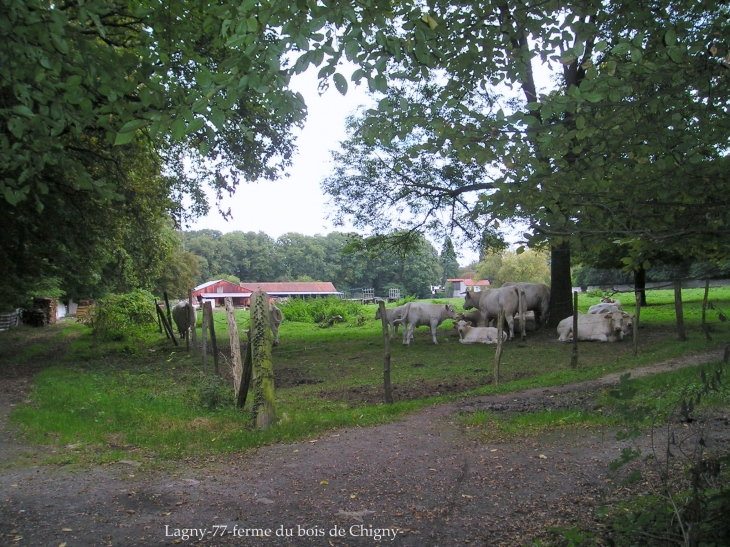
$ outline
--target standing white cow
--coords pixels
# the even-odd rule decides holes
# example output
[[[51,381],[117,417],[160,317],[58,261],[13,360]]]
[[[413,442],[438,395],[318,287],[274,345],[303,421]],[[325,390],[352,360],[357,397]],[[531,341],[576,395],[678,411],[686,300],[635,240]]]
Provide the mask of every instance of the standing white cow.
[[[505,318],[508,325],[510,340],[514,339],[515,330],[514,327],[514,316],[518,313],[524,317],[523,293],[525,292],[514,286],[509,286],[496,289],[488,289],[480,291],[467,291],[465,297],[464,310],[476,308],[482,313],[487,325],[491,318],[498,318],[500,309],[504,309],[505,313]],[[522,338],[525,339],[525,332],[523,328],[522,333]],[[520,324],[525,325],[524,320]]]
[[[490,344],[494,344],[498,343],[498,329],[493,327],[472,327],[467,321],[460,320],[455,323],[460,336],[460,343],[465,344],[479,343]],[[503,331],[503,341],[507,339],[507,333]]]
[[[188,301],[179,301],[172,311],[172,317],[181,337],[184,336],[195,323],[197,319],[196,312],[190,305]]]
[[[416,327],[423,326],[429,326],[434,344],[438,345],[436,334],[436,329],[445,319],[453,319],[457,316],[453,304],[434,304],[415,302],[409,302],[404,305],[399,318],[394,320],[394,324],[403,324],[404,328],[403,339],[403,345],[409,346],[413,338],[413,332]]]
[[[186,348],[189,348],[189,335],[190,329],[194,328],[197,320],[197,316],[195,310],[188,301],[179,301],[172,311],[172,317],[181,337],[184,337],[186,341]]]
[[[525,311],[532,311],[535,315],[535,322],[537,327],[542,327],[546,326],[548,318],[551,294],[550,288],[546,284],[541,284],[522,282],[506,282],[502,286],[515,286],[524,291],[525,303]]]
[[[389,329],[389,336],[391,339],[395,336],[397,336],[400,324],[395,322],[396,320],[400,318],[403,310],[404,306],[400,306],[393,308],[385,308],[386,319]],[[378,307],[375,315],[375,319],[382,319],[380,311],[380,307]]]
[[[273,304],[270,304],[269,309],[269,315],[270,327],[272,331],[273,335],[273,345],[276,346],[279,344],[279,326],[283,321],[283,315],[280,309]]]
[[[603,314],[583,314],[579,312],[578,317],[578,340],[589,341],[613,342],[618,340],[622,340],[627,332],[631,317],[628,313],[616,311]],[[562,320],[557,327],[557,331],[559,335],[559,341],[567,342],[573,340],[573,315]]]

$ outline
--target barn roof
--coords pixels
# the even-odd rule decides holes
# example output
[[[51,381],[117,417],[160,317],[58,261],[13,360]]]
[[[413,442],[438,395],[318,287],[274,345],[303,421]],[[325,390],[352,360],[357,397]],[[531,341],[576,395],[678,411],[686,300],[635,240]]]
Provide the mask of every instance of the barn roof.
[[[331,282],[246,282],[247,289],[260,290],[270,293],[277,293],[281,292],[302,294],[307,293],[315,294],[319,293],[328,294],[335,294],[338,292]]]
[[[467,278],[457,278],[453,279],[447,279],[448,282],[463,282],[467,285],[472,286],[489,286],[490,282],[487,280],[474,281],[473,279]]]
[[[228,292],[239,293],[243,291],[250,291],[251,289],[247,288],[224,279],[217,279],[219,280],[210,281],[197,286],[192,290],[196,293],[199,293],[212,286],[217,285],[220,287],[224,287]]]
[[[195,287],[193,290],[197,291],[208,287],[223,280],[215,280],[213,281],[209,281],[201,284]]]

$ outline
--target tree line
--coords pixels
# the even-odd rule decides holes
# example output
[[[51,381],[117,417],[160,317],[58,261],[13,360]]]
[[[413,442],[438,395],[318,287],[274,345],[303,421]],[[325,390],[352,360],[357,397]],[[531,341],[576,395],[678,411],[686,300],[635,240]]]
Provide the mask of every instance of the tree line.
[[[363,251],[363,236],[339,232],[310,236],[297,233],[287,233],[275,239],[262,232],[248,232],[234,231],[225,234],[215,230],[184,231],[181,235],[181,252],[195,258],[197,270],[194,283],[223,278],[242,283],[281,281],[330,281],[339,290],[346,293],[352,288],[374,288],[377,295],[387,295],[389,288],[399,288],[402,295],[415,295],[422,299],[430,294],[430,286],[440,284],[444,271],[439,253],[431,243],[421,235],[407,254],[394,249],[372,254]]]

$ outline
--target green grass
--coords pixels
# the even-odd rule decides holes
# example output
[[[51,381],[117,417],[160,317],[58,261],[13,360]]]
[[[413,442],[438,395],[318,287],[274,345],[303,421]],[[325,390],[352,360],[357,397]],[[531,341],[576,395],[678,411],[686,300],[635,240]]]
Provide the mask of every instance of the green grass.
[[[529,436],[556,430],[580,427],[616,427],[626,423],[618,409],[622,402],[615,395],[615,389],[604,389],[597,396],[594,410],[542,410],[534,412],[511,412],[479,411],[461,415],[460,423],[471,428],[476,428],[490,439],[520,436]],[[688,367],[677,370],[634,379],[629,378],[635,393],[628,403],[629,408],[640,409],[637,425],[648,426],[657,421],[666,420],[672,412],[677,412],[683,400],[687,400],[690,393],[695,394],[702,389],[701,375],[703,370],[707,378],[711,378],[723,363],[716,362],[694,367]],[[695,411],[713,407],[730,408],[730,383],[726,378],[724,384],[704,395]]]
[[[37,374],[30,404],[17,406],[12,418],[34,442],[61,445],[80,443],[86,448],[66,456],[105,462],[152,454],[164,459],[238,451],[266,444],[316,437],[327,430],[356,425],[365,426],[388,422],[424,406],[470,394],[506,393],[530,388],[586,380],[638,366],[720,346],[730,337],[730,324],[718,322],[716,310],[707,315],[713,326],[713,343],[707,343],[699,326],[703,290],[683,290],[688,341],[676,341],[671,291],[649,291],[650,306],[642,310],[639,356],[634,356],[631,340],[613,344],[580,343],[578,369],[570,368],[571,345],[558,343],[554,328],[535,333],[525,342],[511,342],[505,346],[499,389],[491,384],[494,346],[460,344],[449,320],[438,330],[439,346],[433,346],[427,328],[419,328],[411,348],[402,347],[399,337],[391,344],[391,375],[396,404],[382,405],[383,340],[381,323],[374,320],[375,305],[360,308],[366,320],[359,326],[356,317],[324,329],[315,323],[285,321],[280,328],[281,344],[272,351],[277,381],[276,391],[278,423],[266,431],[257,431],[252,424],[250,406],[242,410],[231,407],[234,392],[228,383],[212,387],[206,382],[200,356],[195,358],[155,330],[135,339],[110,342],[95,339],[87,328],[74,324],[61,328],[57,339],[42,341],[43,350],[24,348],[23,359],[46,352],[70,333],[75,334],[65,352],[55,357],[54,365]],[[230,356],[227,321],[223,311],[214,312],[214,323],[220,352]],[[574,414],[553,413],[533,420],[569,426],[591,419]],[[730,309],[730,288],[712,289],[709,298],[723,309]],[[249,318],[248,311],[236,311],[240,339],[245,341]],[[600,297],[580,295],[579,308],[584,311]],[[524,422],[510,426],[514,432],[543,428]],[[626,306],[633,304],[634,294],[617,295]],[[227,374],[230,364],[222,359],[221,370]],[[455,298],[452,302],[461,310],[463,300]],[[0,333],[0,347],[7,334]],[[212,357],[207,372],[212,373]]]

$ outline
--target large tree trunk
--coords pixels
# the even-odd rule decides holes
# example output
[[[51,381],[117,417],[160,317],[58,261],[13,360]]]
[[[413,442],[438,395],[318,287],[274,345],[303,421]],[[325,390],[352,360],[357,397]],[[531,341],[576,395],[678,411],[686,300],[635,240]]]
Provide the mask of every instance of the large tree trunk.
[[[548,327],[556,327],[561,320],[572,315],[573,315],[572,302],[572,285],[570,267],[570,248],[567,242],[551,249],[551,297]]]
[[[642,266],[634,271],[634,278],[635,292],[637,300],[642,307],[647,306],[646,293],[646,271]]]

